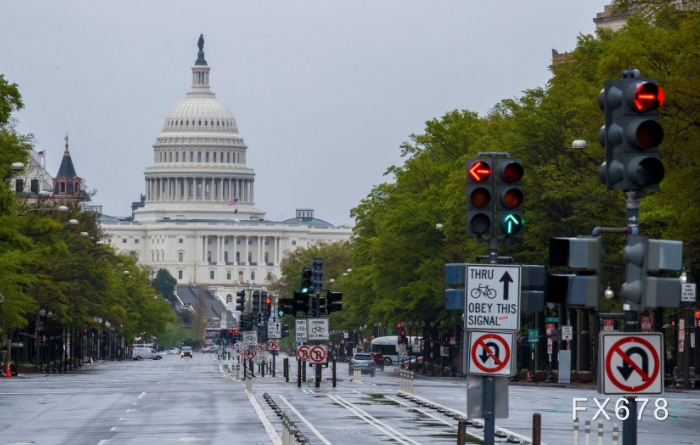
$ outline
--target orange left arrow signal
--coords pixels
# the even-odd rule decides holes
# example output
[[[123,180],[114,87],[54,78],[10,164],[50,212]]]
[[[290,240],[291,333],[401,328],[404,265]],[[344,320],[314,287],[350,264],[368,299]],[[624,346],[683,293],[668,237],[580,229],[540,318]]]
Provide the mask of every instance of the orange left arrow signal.
[[[492,171],[490,166],[484,162],[478,161],[470,168],[469,172],[473,179],[478,182],[481,182],[485,180],[490,176]]]

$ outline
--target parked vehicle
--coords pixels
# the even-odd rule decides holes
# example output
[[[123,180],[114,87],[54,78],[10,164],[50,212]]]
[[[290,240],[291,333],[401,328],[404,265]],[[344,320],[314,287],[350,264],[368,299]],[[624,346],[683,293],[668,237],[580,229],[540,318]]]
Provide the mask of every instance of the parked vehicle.
[[[173,348],[169,348],[167,351],[168,354],[179,354],[180,352],[180,350],[178,348],[174,347]]]
[[[356,353],[353,357],[349,363],[349,375],[353,374],[355,365],[360,366],[361,373],[369,373],[373,378],[376,370],[376,364],[371,353]]]
[[[209,346],[205,346],[201,351],[201,352],[206,353],[216,353],[218,349],[216,346],[208,345]]]
[[[143,347],[135,346],[132,353],[132,357],[134,360],[151,359],[158,360],[162,359],[162,355],[160,354],[154,349],[150,347]]]

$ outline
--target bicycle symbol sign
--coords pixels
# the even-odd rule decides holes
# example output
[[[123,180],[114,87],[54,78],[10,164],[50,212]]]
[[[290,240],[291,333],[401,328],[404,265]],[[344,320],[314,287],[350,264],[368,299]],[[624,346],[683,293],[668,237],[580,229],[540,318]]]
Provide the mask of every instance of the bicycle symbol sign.
[[[466,285],[467,304],[465,326],[466,330],[515,331],[519,329],[520,313],[521,265],[467,264]]]
[[[329,330],[328,319],[308,319],[308,340],[329,340]]]

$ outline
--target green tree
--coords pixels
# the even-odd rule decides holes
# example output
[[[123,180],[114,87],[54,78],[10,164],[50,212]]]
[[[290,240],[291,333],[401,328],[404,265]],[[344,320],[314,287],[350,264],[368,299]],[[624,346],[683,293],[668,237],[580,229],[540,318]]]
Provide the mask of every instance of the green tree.
[[[177,284],[177,280],[171,275],[167,269],[162,268],[158,270],[154,283],[157,290],[163,297],[170,301],[175,301],[175,288]]]

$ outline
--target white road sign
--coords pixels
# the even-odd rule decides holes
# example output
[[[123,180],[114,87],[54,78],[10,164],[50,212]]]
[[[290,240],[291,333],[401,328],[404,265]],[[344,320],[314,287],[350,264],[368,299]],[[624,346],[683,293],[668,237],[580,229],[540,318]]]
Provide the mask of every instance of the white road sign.
[[[296,335],[296,343],[303,343],[307,342],[307,319],[297,319],[295,327],[296,327],[295,333]]]
[[[279,340],[275,339],[270,339],[268,342],[268,349],[272,351],[276,351],[279,350]]]
[[[252,346],[258,343],[257,336],[257,332],[255,331],[246,331],[242,332],[242,342],[246,348],[247,347]]]
[[[683,284],[682,283],[681,301],[686,302],[695,303],[696,299],[696,283],[687,283]]]
[[[572,326],[562,326],[562,340],[572,340],[573,338],[573,331]]]
[[[274,321],[276,322],[269,322],[268,325],[268,338],[271,339],[280,339],[281,337],[281,328],[282,324],[278,321]]]
[[[467,374],[472,375],[503,376],[510,376],[515,375],[516,370],[515,347],[515,337],[513,333],[504,333],[482,332],[473,331],[469,333],[470,352],[467,359],[468,361]]]
[[[328,319],[324,318],[316,318],[312,319],[308,319],[308,341],[325,341],[329,340],[329,326]]]
[[[466,309],[467,314],[465,328],[469,330],[510,331],[520,330],[520,307],[521,265],[467,264]]]
[[[599,381],[598,392],[607,395],[648,394],[662,395],[664,387],[664,342],[662,333],[612,333],[600,332],[601,356],[599,362],[599,375],[603,377]]]
[[[325,346],[321,345],[317,345],[319,346],[314,346],[310,348],[309,354],[309,358],[312,363],[325,363],[327,356],[327,352]]]

